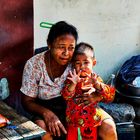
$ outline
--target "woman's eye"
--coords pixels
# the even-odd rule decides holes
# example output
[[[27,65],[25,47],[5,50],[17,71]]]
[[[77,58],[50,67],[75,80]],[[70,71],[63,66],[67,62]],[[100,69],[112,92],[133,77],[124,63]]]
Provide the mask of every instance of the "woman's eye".
[[[58,49],[64,49],[64,46],[59,46]]]
[[[60,46],[61,49],[65,48],[63,47],[65,46]]]
[[[69,47],[69,51],[73,51],[74,49],[74,47]]]

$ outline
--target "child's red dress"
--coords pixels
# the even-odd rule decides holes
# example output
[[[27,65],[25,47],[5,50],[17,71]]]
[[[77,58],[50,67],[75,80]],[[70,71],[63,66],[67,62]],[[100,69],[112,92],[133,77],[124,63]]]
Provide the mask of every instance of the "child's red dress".
[[[81,98],[77,98],[82,94],[82,88],[81,90],[82,83],[78,83],[74,91],[70,92],[68,91],[68,87],[71,82],[70,80],[66,80],[66,84],[61,93],[64,98],[67,102],[66,116],[67,126],[67,132],[68,132],[67,136],[67,140],[96,140],[97,138],[96,126],[99,126],[101,123],[101,113],[98,108],[97,105],[97,103],[93,103],[88,105],[84,104],[81,104],[79,105]],[[111,92],[111,90],[109,86],[108,85],[104,85],[104,87],[101,91],[95,92],[95,94],[99,94],[103,97],[103,101],[107,101],[105,102],[111,101],[114,96],[114,92]],[[101,79],[99,76],[99,80],[101,83]],[[93,86],[94,88],[94,85]]]

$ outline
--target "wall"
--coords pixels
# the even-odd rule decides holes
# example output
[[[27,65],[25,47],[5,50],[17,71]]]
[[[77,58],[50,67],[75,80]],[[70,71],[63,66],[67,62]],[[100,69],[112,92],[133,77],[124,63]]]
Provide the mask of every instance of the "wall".
[[[37,48],[42,46],[46,46],[46,39],[49,29],[45,28],[42,28],[38,25],[43,21],[47,21],[53,23],[58,22],[56,21],[64,20],[76,26],[79,32],[79,41],[85,41],[91,43],[94,47],[96,52],[97,64],[94,70],[102,76],[105,81],[111,73],[116,73],[124,62],[129,58],[134,55],[140,54],[140,7],[139,9],[140,4],[140,0],[104,0],[106,1],[100,0],[40,0],[34,0],[34,47]]]

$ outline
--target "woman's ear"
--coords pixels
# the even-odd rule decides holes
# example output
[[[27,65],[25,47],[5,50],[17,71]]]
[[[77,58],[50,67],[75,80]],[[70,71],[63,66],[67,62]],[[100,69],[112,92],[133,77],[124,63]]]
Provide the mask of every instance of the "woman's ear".
[[[96,64],[96,59],[94,57],[93,62],[93,66],[97,65]]]
[[[50,46],[48,44],[48,50],[50,50]]]
[[[50,51],[50,44],[47,39],[47,46]]]

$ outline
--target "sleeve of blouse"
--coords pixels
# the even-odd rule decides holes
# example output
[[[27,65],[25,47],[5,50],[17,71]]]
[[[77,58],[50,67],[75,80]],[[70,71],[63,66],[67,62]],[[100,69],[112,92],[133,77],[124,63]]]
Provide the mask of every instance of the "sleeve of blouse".
[[[110,87],[109,85],[103,83],[103,82],[102,78],[98,76],[98,81],[102,83],[100,84],[104,85],[102,86],[102,90],[97,92],[102,96],[102,99],[103,97],[102,102],[106,102],[107,103],[112,102],[115,96],[115,88],[114,87]]]
[[[69,100],[74,96],[75,92],[75,90],[70,92],[69,90],[68,92],[68,88],[71,82],[70,80],[66,79],[65,84],[61,92],[61,94],[65,100]]]
[[[38,91],[38,86],[37,82],[36,77],[37,70],[35,69],[34,64],[30,61],[28,60],[26,64],[25,65],[23,73],[22,81],[22,85],[20,91],[21,89],[21,92],[28,96],[33,97],[37,97]]]

